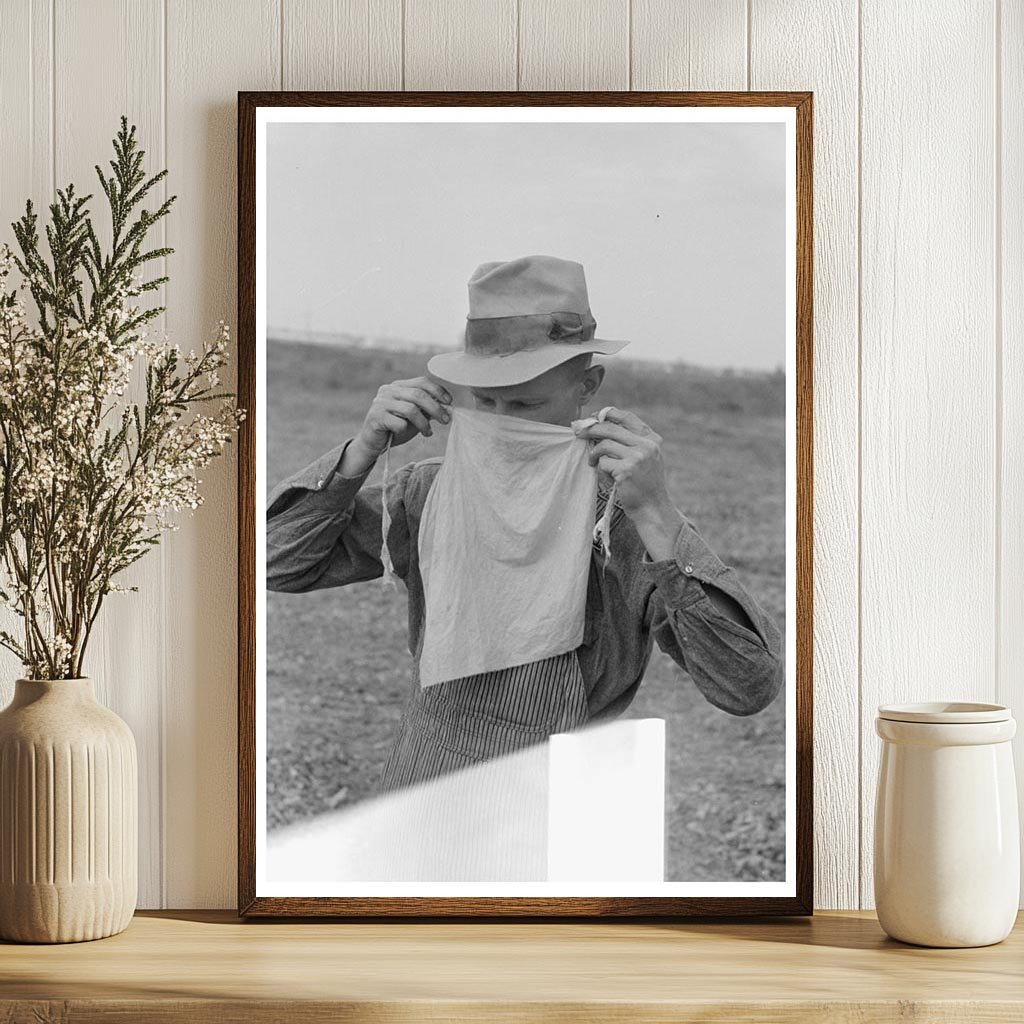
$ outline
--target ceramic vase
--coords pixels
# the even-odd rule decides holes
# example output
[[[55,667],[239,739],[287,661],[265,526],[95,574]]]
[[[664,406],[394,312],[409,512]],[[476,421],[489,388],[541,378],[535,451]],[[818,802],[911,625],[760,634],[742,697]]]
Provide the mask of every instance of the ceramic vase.
[[[12,703],[0,713],[0,939],[38,943],[73,942],[101,938],[122,931],[131,920],[137,897],[137,763],[135,742],[129,727],[116,715],[96,701],[91,678],[65,680],[17,680]]]
[[[875,812],[874,857],[874,896],[879,924],[890,937],[904,942],[929,947],[976,947],[1000,942],[1011,932],[1017,913],[1020,893],[1018,807],[1011,744],[1016,725],[1008,707],[994,704],[964,703],[923,703],[879,706],[875,727],[882,744]]]

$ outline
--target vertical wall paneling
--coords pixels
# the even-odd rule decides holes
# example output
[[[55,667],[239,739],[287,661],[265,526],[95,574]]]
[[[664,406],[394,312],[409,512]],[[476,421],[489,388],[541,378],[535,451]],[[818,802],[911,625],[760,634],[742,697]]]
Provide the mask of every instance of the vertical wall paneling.
[[[753,88],[814,91],[815,281],[814,307],[815,339],[815,536],[814,783],[815,805],[815,901],[820,908],[858,907],[859,816],[858,795],[858,683],[857,590],[850,582],[857,579],[857,441],[858,437],[857,230],[857,12],[855,6],[820,0],[798,6],[755,2],[752,10],[750,64]]]
[[[1024,131],[1024,5],[1014,0],[1002,0],[998,40],[1000,59],[999,122],[1001,129],[996,177],[999,193],[997,249],[1001,303],[997,311],[1001,328],[1002,354],[1001,492],[1000,639],[996,700],[1011,706],[1018,724],[1018,736],[1014,741],[1021,819],[1024,824]]]
[[[896,701],[953,698],[990,700],[994,693],[996,540],[995,475],[995,365],[993,200],[994,102],[993,4],[941,0],[922,7],[893,0],[865,0],[862,12],[862,278],[861,593],[862,627],[861,906],[873,907],[873,816],[879,741],[873,729],[878,704]]]
[[[138,146],[146,152],[145,168],[150,175],[163,168],[162,65],[162,9],[160,0],[94,0],[90,2],[56,1],[54,8],[55,73],[54,78],[55,141],[54,158],[56,185],[63,188],[72,182],[78,195],[93,194],[88,205],[102,245],[111,245],[110,209],[94,169],[97,164],[109,175],[114,143],[122,113],[137,127]],[[138,594],[108,594],[90,641],[84,672],[95,679],[97,698],[117,712],[132,727],[138,750],[139,776],[139,904],[144,907],[161,906],[163,849],[161,808],[163,663],[161,649],[164,591],[160,552],[152,552],[117,579],[123,587],[138,586]],[[126,397],[141,402],[145,393],[141,372]],[[163,274],[163,261],[155,261],[146,271],[150,280]],[[145,306],[163,300],[160,292],[141,296]],[[161,230],[155,230],[149,248],[161,245]],[[162,191],[157,189],[152,201],[162,201]]]
[[[31,198],[39,216],[44,216],[52,197],[53,177],[52,152],[52,80],[53,76],[52,29],[52,12],[50,0],[11,0],[3,6],[3,22],[0,31],[0,154],[18,154],[17,159],[0,159],[0,241],[18,250],[10,224],[24,214],[25,200]],[[0,707],[6,706],[13,694],[14,680],[24,674],[18,657],[0,647]],[[5,608],[0,608],[0,627],[17,635],[19,620]],[[30,316],[35,306],[25,291],[26,305]]]
[[[9,224],[23,213],[25,200],[31,198],[36,207],[44,210],[50,200],[53,181],[52,150],[52,78],[53,72],[51,0],[11,0],[3,6],[3,30],[0,34],[0,140],[3,154],[18,154],[18,159],[0,159],[0,239],[15,248],[15,240]]]
[[[283,0],[283,87],[287,90],[400,90],[402,81],[402,0]]]
[[[165,626],[167,674],[165,814],[168,837],[166,897],[169,907],[233,906],[235,897],[236,851],[236,655],[237,559],[235,518],[236,445],[203,473],[205,503],[169,539],[167,554],[167,616]],[[169,259],[168,316],[170,336],[186,348],[215,335],[220,318],[234,326],[236,301],[236,91],[279,89],[281,78],[280,8],[276,0],[221,0],[214,4],[193,0],[167,0],[167,130],[171,191],[179,196],[168,222],[168,240],[177,252]]]
[[[517,0],[461,0],[456,5],[444,0],[406,0],[404,7],[404,88],[410,90],[513,90],[517,88]]]
[[[459,0],[4,0],[0,48],[0,151],[18,158],[0,160],[0,238],[13,244],[10,226],[30,195],[44,217],[55,183],[93,192],[92,211],[104,222],[94,163],[105,166],[122,111],[136,124],[149,171],[168,166],[167,192],[180,197],[155,243],[171,245],[164,329],[187,350],[235,316],[235,116],[239,89],[809,89],[815,92],[815,676],[816,904],[820,907],[873,906],[873,809],[878,757],[874,720],[878,703],[944,697],[1001,700],[1024,714],[1024,343],[1024,6],[1014,0],[831,3],[775,4],[760,0]],[[235,450],[204,473],[204,505],[123,580],[141,592],[111,597],[88,665],[103,698],[132,724],[140,752],[140,905],[232,907],[235,890]],[[0,652],[0,704],[6,704],[21,667]],[[1014,744],[1024,806],[1024,742]]]
[[[624,90],[630,88],[629,0],[519,0],[519,88],[525,90]]]
[[[638,90],[741,90],[747,88],[747,70],[748,50],[746,37],[748,0],[631,0],[632,69],[631,88]]]

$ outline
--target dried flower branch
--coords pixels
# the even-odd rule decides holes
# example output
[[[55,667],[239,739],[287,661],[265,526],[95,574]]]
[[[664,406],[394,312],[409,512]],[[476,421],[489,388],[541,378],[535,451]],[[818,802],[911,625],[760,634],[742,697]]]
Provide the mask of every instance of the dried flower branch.
[[[167,170],[146,179],[133,127],[122,116],[109,178],[95,167],[110,209],[113,232],[109,252],[99,244],[86,205],[92,196],[76,197],[73,184],[58,193],[45,231],[49,260],[42,254],[32,202],[13,228],[22,255],[0,245],[0,599],[22,620],[18,636],[0,630],[0,644],[18,655],[31,678],[73,678],[81,676],[86,647],[106,594],[124,590],[114,579],[158,542],[163,530],[177,529],[171,514],[200,505],[198,471],[222,452],[243,417],[231,393],[220,391],[218,371],[227,363],[229,332],[223,320],[213,341],[185,356],[165,339],[149,340],[145,326],[165,307],[142,308],[133,300],[167,281],[166,276],[144,282],[144,264],[174,252],[169,248],[142,250],[148,230],[172,207],[173,195],[152,212],[135,208]],[[136,366],[144,367],[145,399],[133,402],[131,385]],[[35,303],[37,324],[30,324],[23,293],[27,288]],[[15,267],[24,279],[15,289],[8,282]]]

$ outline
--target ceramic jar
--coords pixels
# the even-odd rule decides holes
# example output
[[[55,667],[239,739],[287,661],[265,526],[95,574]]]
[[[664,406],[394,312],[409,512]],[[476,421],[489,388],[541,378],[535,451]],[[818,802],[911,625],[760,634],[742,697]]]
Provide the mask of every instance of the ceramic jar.
[[[96,701],[91,678],[44,681],[18,679],[12,703],[0,713],[0,938],[25,942],[50,943],[97,939],[123,930],[131,920],[137,897],[137,763],[135,742],[129,727],[116,715]]]
[[[923,703],[879,706],[876,727],[882,746],[875,811],[874,856],[874,895],[879,924],[892,938],[917,945],[937,947],[973,947],[998,943],[1012,931],[1018,909],[1020,880],[1018,810],[1011,742],[1017,724],[1006,706],[980,703]]]

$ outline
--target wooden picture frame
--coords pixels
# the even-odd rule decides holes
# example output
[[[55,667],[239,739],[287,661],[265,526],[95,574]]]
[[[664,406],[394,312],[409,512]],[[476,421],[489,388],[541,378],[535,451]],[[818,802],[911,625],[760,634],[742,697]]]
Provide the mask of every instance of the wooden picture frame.
[[[811,92],[467,92],[463,93],[321,92],[238,92],[238,402],[248,412],[240,433],[238,486],[239,586],[238,666],[238,910],[245,917],[328,916],[343,918],[431,917],[636,918],[808,915],[813,913],[812,627],[812,537],[813,533],[812,390],[813,369],[812,100]],[[257,514],[265,498],[257,492],[257,439],[264,412],[258,401],[257,118],[267,108],[317,108],[592,108],[765,108],[792,114],[795,247],[790,271],[795,285],[795,323],[791,322],[789,364],[796,374],[789,395],[794,398],[795,448],[795,495],[795,608],[787,608],[787,618],[795,618],[795,679],[786,679],[793,698],[792,760],[794,865],[786,863],[790,894],[773,896],[608,895],[550,896],[269,895],[258,890],[257,755],[261,724],[257,718],[257,641],[261,625],[257,620]]]

